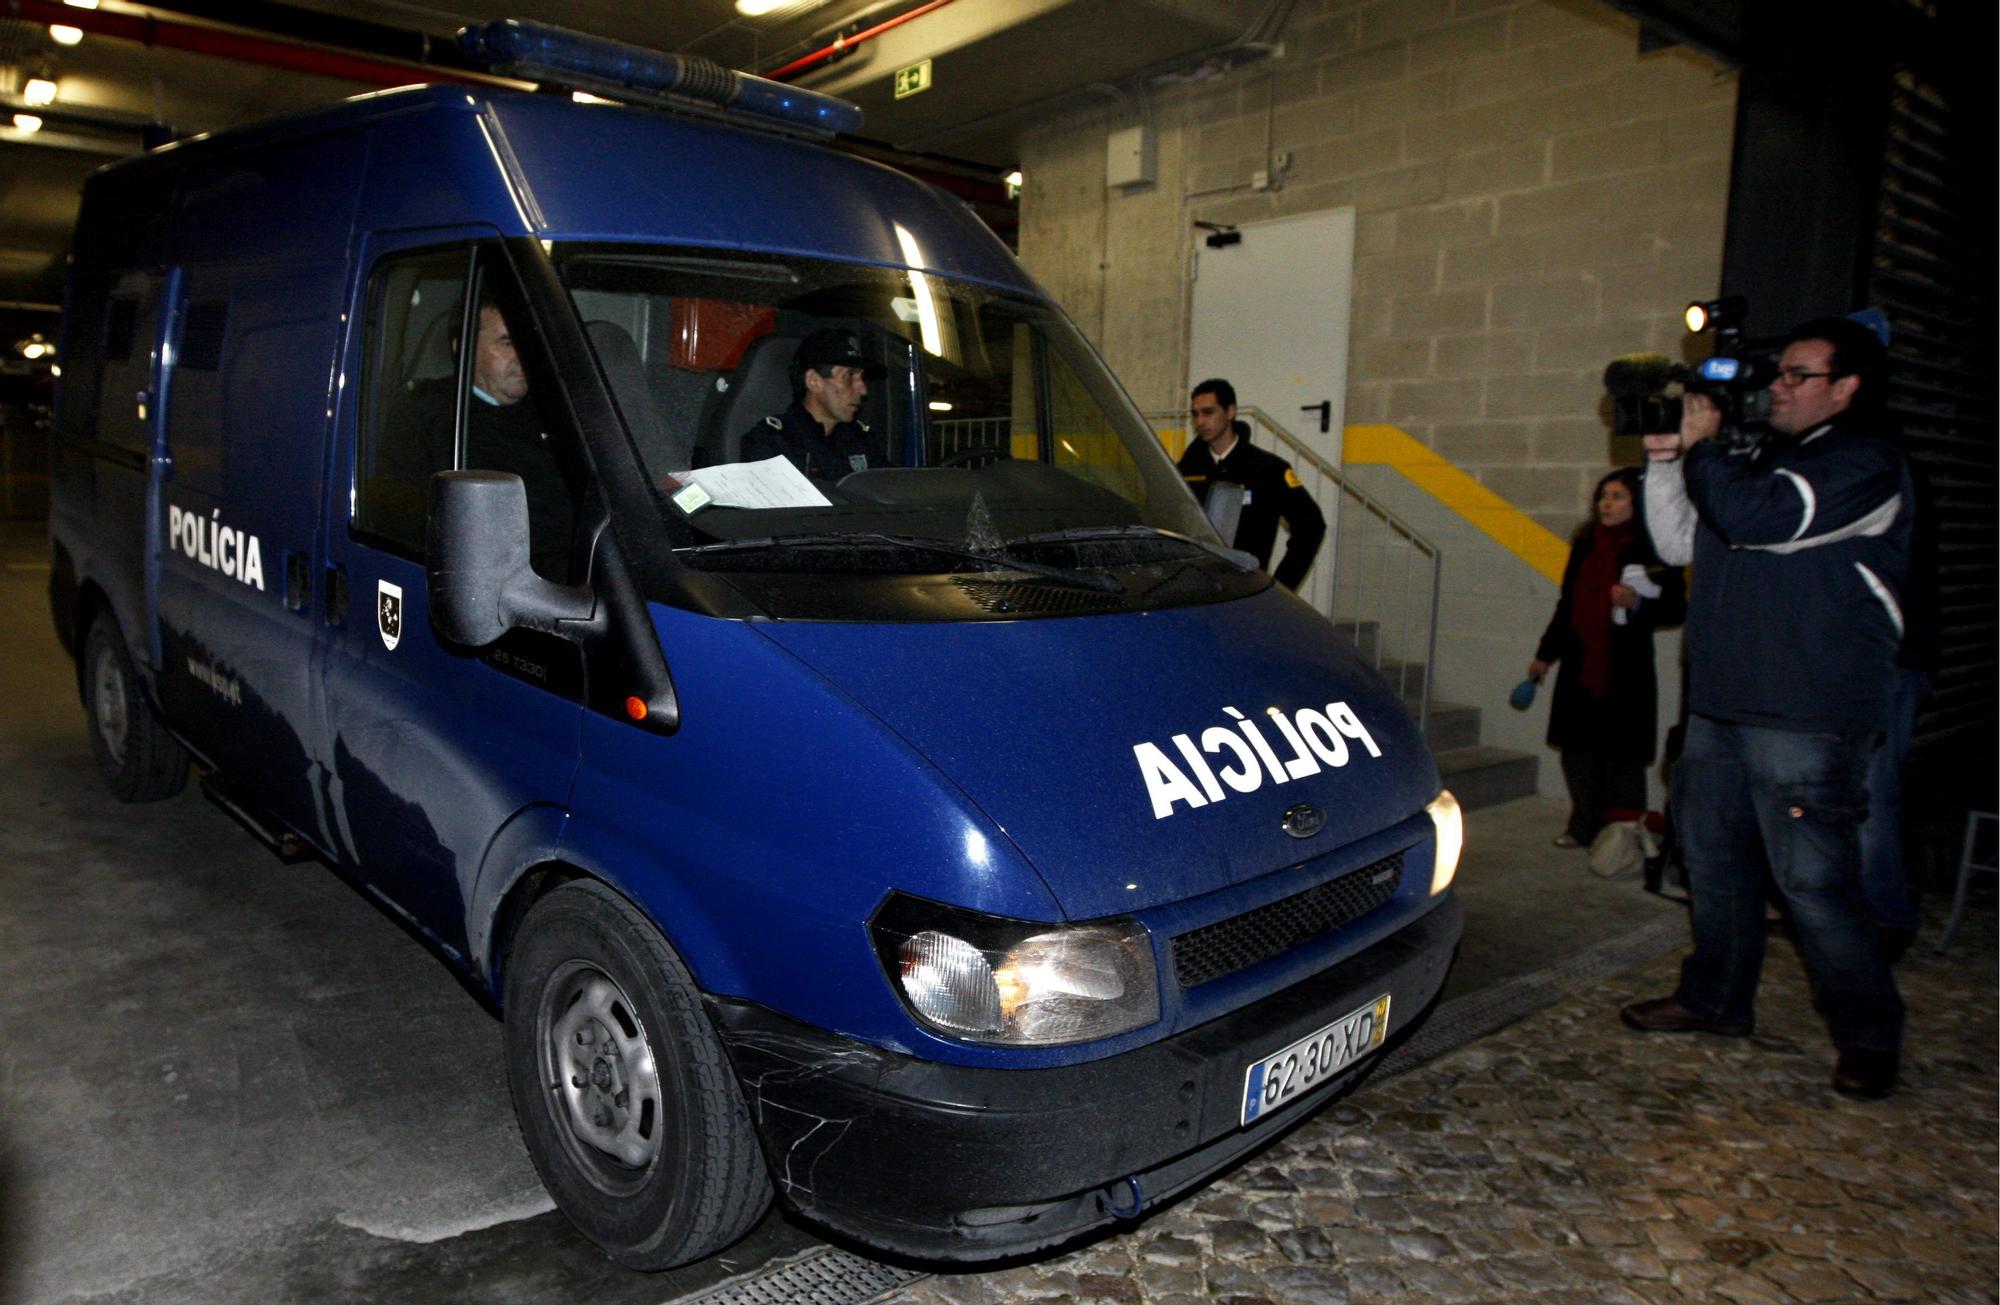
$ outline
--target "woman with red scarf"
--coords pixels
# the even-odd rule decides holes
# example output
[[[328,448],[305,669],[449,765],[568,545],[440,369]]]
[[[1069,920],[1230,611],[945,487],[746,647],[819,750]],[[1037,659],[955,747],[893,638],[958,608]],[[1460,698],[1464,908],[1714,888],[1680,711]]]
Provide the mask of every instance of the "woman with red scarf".
[[[1682,571],[1661,565],[1636,514],[1642,500],[1640,472],[1626,467],[1606,475],[1596,486],[1593,517],[1576,530],[1555,612],[1528,669],[1528,677],[1539,684],[1551,664],[1559,664],[1546,741],[1559,750],[1573,808],[1566,829],[1554,841],[1560,847],[1588,846],[1601,828],[1605,811],[1647,808],[1645,772],[1656,753],[1656,684],[1653,631],[1681,623],[1686,611]]]

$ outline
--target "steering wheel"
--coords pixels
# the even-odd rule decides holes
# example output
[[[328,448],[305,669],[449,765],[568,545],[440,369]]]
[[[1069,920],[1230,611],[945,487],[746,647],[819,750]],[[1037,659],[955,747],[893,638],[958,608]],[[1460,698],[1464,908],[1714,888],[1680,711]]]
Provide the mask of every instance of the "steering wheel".
[[[941,459],[933,465],[941,468],[964,467],[977,467],[1004,460],[1012,460],[1013,456],[1009,447],[998,445],[985,445],[962,449]]]

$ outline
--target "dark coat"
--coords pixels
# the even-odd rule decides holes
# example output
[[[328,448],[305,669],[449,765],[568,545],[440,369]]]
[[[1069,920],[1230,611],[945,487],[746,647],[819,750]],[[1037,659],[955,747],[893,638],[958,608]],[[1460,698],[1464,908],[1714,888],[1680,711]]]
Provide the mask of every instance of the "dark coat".
[[[1592,547],[1592,534],[1586,529],[1572,546],[1555,612],[1537,648],[1536,659],[1557,665],[1547,740],[1553,747],[1583,746],[1613,758],[1645,764],[1655,759],[1657,743],[1657,691],[1653,631],[1681,624],[1686,612],[1684,571],[1662,565],[1654,554],[1641,527],[1621,549],[1618,569],[1630,564],[1644,565],[1663,592],[1658,599],[1643,599],[1624,625],[1611,627],[1612,666],[1609,691],[1603,699],[1592,699],[1581,686],[1583,645],[1571,622],[1571,608],[1580,566]]]
[[[1275,454],[1254,446],[1240,435],[1224,459],[1217,461],[1202,440],[1193,439],[1177,466],[1205,509],[1214,482],[1241,484],[1247,493],[1232,546],[1256,556],[1260,565],[1268,569],[1281,518],[1291,532],[1286,554],[1272,573],[1279,584],[1295,591],[1313,564],[1325,534],[1325,521],[1319,505],[1287,461]]]

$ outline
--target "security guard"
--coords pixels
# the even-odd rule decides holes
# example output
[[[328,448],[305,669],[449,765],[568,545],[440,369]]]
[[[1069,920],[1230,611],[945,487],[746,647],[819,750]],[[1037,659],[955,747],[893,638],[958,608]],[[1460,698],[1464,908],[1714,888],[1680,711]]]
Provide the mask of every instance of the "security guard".
[[[1192,390],[1190,411],[1198,442],[1191,444],[1178,463],[1179,470],[1204,505],[1214,482],[1234,483],[1243,486],[1242,509],[1233,547],[1252,553],[1267,570],[1281,518],[1291,531],[1285,556],[1273,574],[1278,583],[1295,590],[1310,568],[1326,531],[1322,510],[1287,461],[1249,443],[1246,426],[1236,420],[1236,394],[1230,381],[1210,378]]]
[[[782,453],[804,474],[815,479],[836,480],[852,472],[885,464],[869,447],[869,428],[854,419],[868,391],[868,373],[881,374],[863,356],[857,334],[845,329],[822,329],[804,337],[795,352],[789,371],[794,401],[783,414],[767,417],[743,436],[741,460],[760,461]]]

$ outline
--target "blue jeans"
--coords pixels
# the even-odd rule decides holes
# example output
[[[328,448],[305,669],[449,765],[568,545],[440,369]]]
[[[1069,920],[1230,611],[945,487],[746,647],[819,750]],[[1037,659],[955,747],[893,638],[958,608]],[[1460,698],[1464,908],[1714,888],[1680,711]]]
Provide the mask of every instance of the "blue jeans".
[[[1870,755],[1867,776],[1868,814],[1860,829],[1862,881],[1868,901],[1881,927],[1915,932],[1919,919],[1906,874],[1902,825],[1903,770],[1909,754],[1917,710],[1930,691],[1930,676],[1920,671],[1899,669],[1892,719],[1885,737]]]
[[[1718,1021],[1750,1022],[1765,949],[1767,868],[1783,897],[1816,994],[1838,1048],[1898,1051],[1904,1008],[1880,947],[1876,920],[1862,888],[1858,825],[1865,809],[1864,778],[1873,737],[1866,734],[1807,733],[1736,724],[1690,714],[1683,754],[1674,775],[1676,821],[1689,879],[1695,948],[1684,963],[1676,999],[1687,1010]]]

